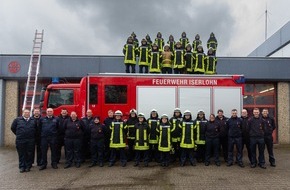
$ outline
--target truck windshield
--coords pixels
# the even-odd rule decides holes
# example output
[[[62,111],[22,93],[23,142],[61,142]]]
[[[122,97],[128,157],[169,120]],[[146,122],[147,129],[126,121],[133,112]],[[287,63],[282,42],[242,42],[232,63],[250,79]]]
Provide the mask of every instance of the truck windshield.
[[[73,103],[74,98],[73,95],[73,90],[53,89],[54,90],[50,90],[48,104],[48,108],[56,108],[62,105],[73,105],[74,101]]]

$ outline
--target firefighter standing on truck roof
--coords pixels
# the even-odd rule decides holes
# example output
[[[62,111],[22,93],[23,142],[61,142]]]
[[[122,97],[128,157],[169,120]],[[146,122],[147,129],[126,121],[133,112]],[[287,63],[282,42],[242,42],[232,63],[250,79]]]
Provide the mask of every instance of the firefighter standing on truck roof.
[[[137,36],[133,31],[131,35],[131,36],[133,39],[133,43],[135,47],[135,48],[139,47],[139,42],[137,38]]]
[[[167,45],[168,43],[170,47],[170,51],[173,52],[174,52],[176,43],[172,34],[171,36],[170,34],[169,39],[167,42]]]
[[[194,156],[194,149],[196,148],[194,136],[195,128],[194,122],[193,122],[191,113],[189,110],[185,110],[182,122],[180,124],[178,127],[181,128],[181,143],[180,141],[181,153],[180,166],[182,166],[182,168],[185,164],[187,156],[188,157],[191,165],[194,166],[196,166],[196,162]]]
[[[189,41],[186,35],[186,32],[182,32],[180,40],[179,40],[181,44],[181,49],[183,49],[184,50],[186,46],[189,42]]]
[[[168,167],[169,165],[170,158],[171,144],[171,132],[174,130],[172,126],[169,121],[168,116],[165,114],[164,113],[161,117],[159,128],[158,126],[156,130],[159,134],[158,149],[160,153],[160,159],[162,168],[163,167]]]
[[[135,125],[138,121],[137,115],[137,111],[135,109],[131,109],[130,112],[130,114],[128,120],[126,121],[126,125],[128,129],[127,137],[128,149],[128,161],[132,161],[134,158],[135,157],[134,152],[135,134]]]
[[[204,74],[205,72],[205,66],[206,54],[205,56],[203,48],[200,44],[197,48],[197,52],[194,56],[194,74]]]
[[[145,168],[146,167],[148,167],[149,157],[148,153],[149,147],[149,136],[150,130],[143,113],[139,113],[138,116],[138,121],[135,125],[134,127],[135,129],[135,137],[136,135],[135,144],[135,162],[134,166],[138,166],[141,160],[141,156],[143,155],[143,160]]]
[[[213,155],[216,166],[220,166],[219,154],[219,150],[220,146],[219,139],[220,127],[219,122],[215,119],[215,115],[214,114],[210,114],[210,116],[208,124],[206,127],[206,151],[205,162],[205,166],[209,166],[210,162],[210,159],[213,153]]]
[[[161,52],[164,50],[162,49],[164,45],[164,38],[163,40],[162,35],[160,31],[159,33],[158,31],[157,36],[155,40],[155,44],[156,43],[158,47],[158,51]]]
[[[197,146],[197,151],[196,158],[198,162],[204,162],[205,158],[205,135],[206,125],[208,125],[208,121],[205,117],[205,113],[203,110],[199,110],[197,116],[198,117],[194,120],[195,130],[195,143]]]
[[[138,54],[137,54],[139,58],[139,62],[138,60],[139,66],[139,73],[143,73],[143,69],[145,69],[144,73],[148,73],[149,62],[151,49],[147,43],[148,42],[144,39],[143,40],[142,38],[141,45],[138,49]]]
[[[193,72],[194,65],[193,64],[193,55],[192,48],[190,44],[187,44],[185,50],[184,58],[185,62],[185,72],[188,74],[192,74]]]
[[[205,66],[206,64],[205,68],[206,66],[205,74],[210,74],[208,75],[216,74],[217,59],[214,54],[213,51],[214,50],[210,47],[208,50],[208,53],[206,59]]]
[[[179,108],[175,108],[174,110],[173,117],[169,118],[171,119],[169,120],[174,129],[172,132],[171,137],[172,143],[172,147],[174,151],[173,155],[172,153],[172,157],[171,159],[173,163],[174,161],[175,163],[176,159],[180,159],[180,150],[181,132],[181,127],[180,129],[179,125],[182,120],[182,116],[181,111]]]
[[[155,160],[155,162],[159,162],[160,160],[160,156],[158,150],[158,141],[159,137],[157,131],[155,130],[159,127],[160,123],[160,118],[158,118],[158,114],[157,110],[153,109],[152,109],[150,114],[150,118],[148,120],[148,124],[150,129],[149,142],[149,161]]]
[[[151,38],[149,34],[148,33],[145,37],[145,38],[147,42],[148,47],[151,49],[152,43],[152,42]]]
[[[213,48],[213,54],[216,55],[216,52],[218,44],[217,39],[216,39],[214,34],[213,31],[210,35],[210,36],[207,42],[207,46],[208,50],[210,47]]]
[[[192,48],[194,53],[198,52],[197,51],[197,47],[200,45],[202,45],[202,41],[200,39],[200,35],[198,34],[196,34],[195,39],[192,44]]]
[[[185,69],[184,56],[184,51],[181,47],[181,42],[177,42],[176,45],[176,46],[173,56],[174,57],[173,60],[173,66],[174,74],[183,74]]]
[[[158,47],[156,43],[155,42],[152,46],[151,54],[150,55],[149,72],[152,73],[161,73],[161,68],[162,56],[159,50],[158,51]]]
[[[70,118],[66,120],[64,124],[65,134],[65,141],[66,159],[66,163],[64,167],[64,169],[71,167],[74,162],[76,164],[75,165],[78,169],[81,165],[81,155],[82,141],[84,133],[84,130],[85,126],[83,122],[77,118],[77,116],[76,112],[72,111],[70,115]]]
[[[173,55],[168,44],[167,43],[164,47],[164,51],[162,53],[162,67],[161,69],[163,74],[167,73],[168,74],[172,74],[172,59]]]
[[[132,36],[127,39],[127,43],[124,46],[123,50],[124,58],[124,63],[126,67],[126,73],[135,73],[136,60],[136,56],[137,48],[139,46],[135,47]],[[131,67],[131,72],[130,70]]]
[[[123,113],[119,110],[116,110],[114,114],[115,118],[111,124],[110,126],[111,134],[110,143],[111,153],[109,163],[109,167],[111,167],[115,164],[117,153],[118,150],[120,153],[120,158],[122,166],[123,167],[125,167],[127,163],[127,159],[125,151],[126,143],[127,126],[126,125],[123,121],[122,118]]]

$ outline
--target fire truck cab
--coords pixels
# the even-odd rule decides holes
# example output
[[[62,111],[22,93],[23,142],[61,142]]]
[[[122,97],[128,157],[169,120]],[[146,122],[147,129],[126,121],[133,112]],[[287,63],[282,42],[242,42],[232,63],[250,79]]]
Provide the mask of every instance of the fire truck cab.
[[[145,114],[147,119],[152,109],[156,109],[160,115],[165,114],[172,115],[174,108],[179,107],[182,112],[187,109],[191,111],[194,116],[200,109],[204,110],[207,116],[211,113],[216,113],[218,109],[223,109],[226,116],[229,116],[232,109],[242,110],[243,106],[243,92],[245,79],[243,75],[178,75],[126,74],[111,74],[89,74],[81,80],[80,84],[51,84],[46,89],[41,103],[43,111],[49,108],[54,108],[54,114],[58,115],[63,108],[67,109],[69,112],[76,111],[79,117],[85,116],[86,110],[90,108],[95,116],[100,116],[102,121],[107,117],[108,110],[121,110],[126,118],[129,114],[129,110],[133,108]]]

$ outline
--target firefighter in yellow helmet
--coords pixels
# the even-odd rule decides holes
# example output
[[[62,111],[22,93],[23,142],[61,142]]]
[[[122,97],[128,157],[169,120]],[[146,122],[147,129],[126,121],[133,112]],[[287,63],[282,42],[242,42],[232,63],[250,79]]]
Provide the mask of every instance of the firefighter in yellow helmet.
[[[134,166],[138,166],[141,160],[141,157],[143,153],[143,158],[144,166],[147,167],[148,167],[149,157],[149,135],[150,131],[149,126],[146,121],[145,117],[143,113],[139,113],[138,116],[138,121],[135,125],[135,137],[136,135],[135,144],[135,162]]]
[[[172,74],[172,61],[173,55],[171,51],[170,52],[170,47],[167,43],[164,47],[164,50],[161,55],[162,55],[162,67],[161,69],[163,74],[167,73],[168,74]]]
[[[148,42],[144,39],[142,39],[141,44],[142,45],[138,48],[138,52],[139,62],[138,60],[139,66],[139,73],[143,73],[143,69],[145,69],[144,73],[148,73],[149,62],[151,50],[147,43]]]
[[[111,167],[115,164],[117,152],[118,150],[120,153],[120,158],[122,166],[123,167],[125,167],[127,162],[127,159],[125,151],[126,143],[127,126],[126,125],[122,119],[122,112],[119,110],[117,110],[114,114],[114,119],[111,124],[110,127],[111,135],[110,142],[110,146],[111,152],[109,162],[109,167]]]
[[[124,58],[124,63],[126,67],[126,73],[135,73],[136,60],[136,56],[137,50],[134,44],[133,38],[131,36],[127,39],[127,43],[124,46],[123,50]],[[130,70],[131,67],[131,72]]]
[[[194,122],[193,122],[191,113],[189,110],[185,110],[183,117],[183,119],[179,126],[181,129],[181,141],[180,143],[181,151],[180,166],[184,166],[186,161],[186,158],[189,158],[190,163],[192,166],[196,166],[196,162],[194,156],[194,149],[196,148],[194,136],[195,127]]]
[[[158,149],[160,153],[160,159],[162,168],[163,167],[168,167],[169,165],[170,156],[171,146],[171,132],[174,130],[171,124],[170,124],[168,116],[165,114],[164,113],[161,117],[160,124],[158,128],[156,129],[159,134]]]
[[[150,55],[149,72],[152,73],[161,73],[161,68],[162,56],[160,52],[156,43],[155,42],[152,46],[152,49]]]

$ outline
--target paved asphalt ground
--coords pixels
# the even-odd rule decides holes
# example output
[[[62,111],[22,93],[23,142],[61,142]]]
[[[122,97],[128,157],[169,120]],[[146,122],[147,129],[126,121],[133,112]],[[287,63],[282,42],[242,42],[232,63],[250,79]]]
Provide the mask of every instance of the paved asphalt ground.
[[[114,167],[110,168],[106,165],[102,168],[98,167],[88,168],[89,162],[84,163],[79,169],[74,167],[67,169],[63,169],[64,165],[64,160],[61,161],[57,170],[53,169],[49,165],[47,169],[43,171],[39,171],[35,165],[29,173],[19,173],[16,149],[0,148],[0,189],[55,189],[59,190],[74,189],[86,189],[90,190],[97,189],[216,189],[261,189],[266,190],[279,189],[290,189],[290,146],[283,146],[279,145],[275,147],[274,151],[277,162],[277,167],[270,167],[267,162],[267,169],[255,168],[250,168],[248,160],[244,157],[245,168],[240,168],[237,164],[227,168],[226,163],[222,162],[222,166],[218,167],[213,164],[207,167],[200,163],[195,167],[189,166],[188,164],[184,167],[180,167],[177,163],[172,165],[167,168],[163,168],[155,163],[150,163],[149,167],[145,169],[142,165],[139,167],[133,167],[133,162],[129,162],[126,168],[122,168],[118,162]]]

